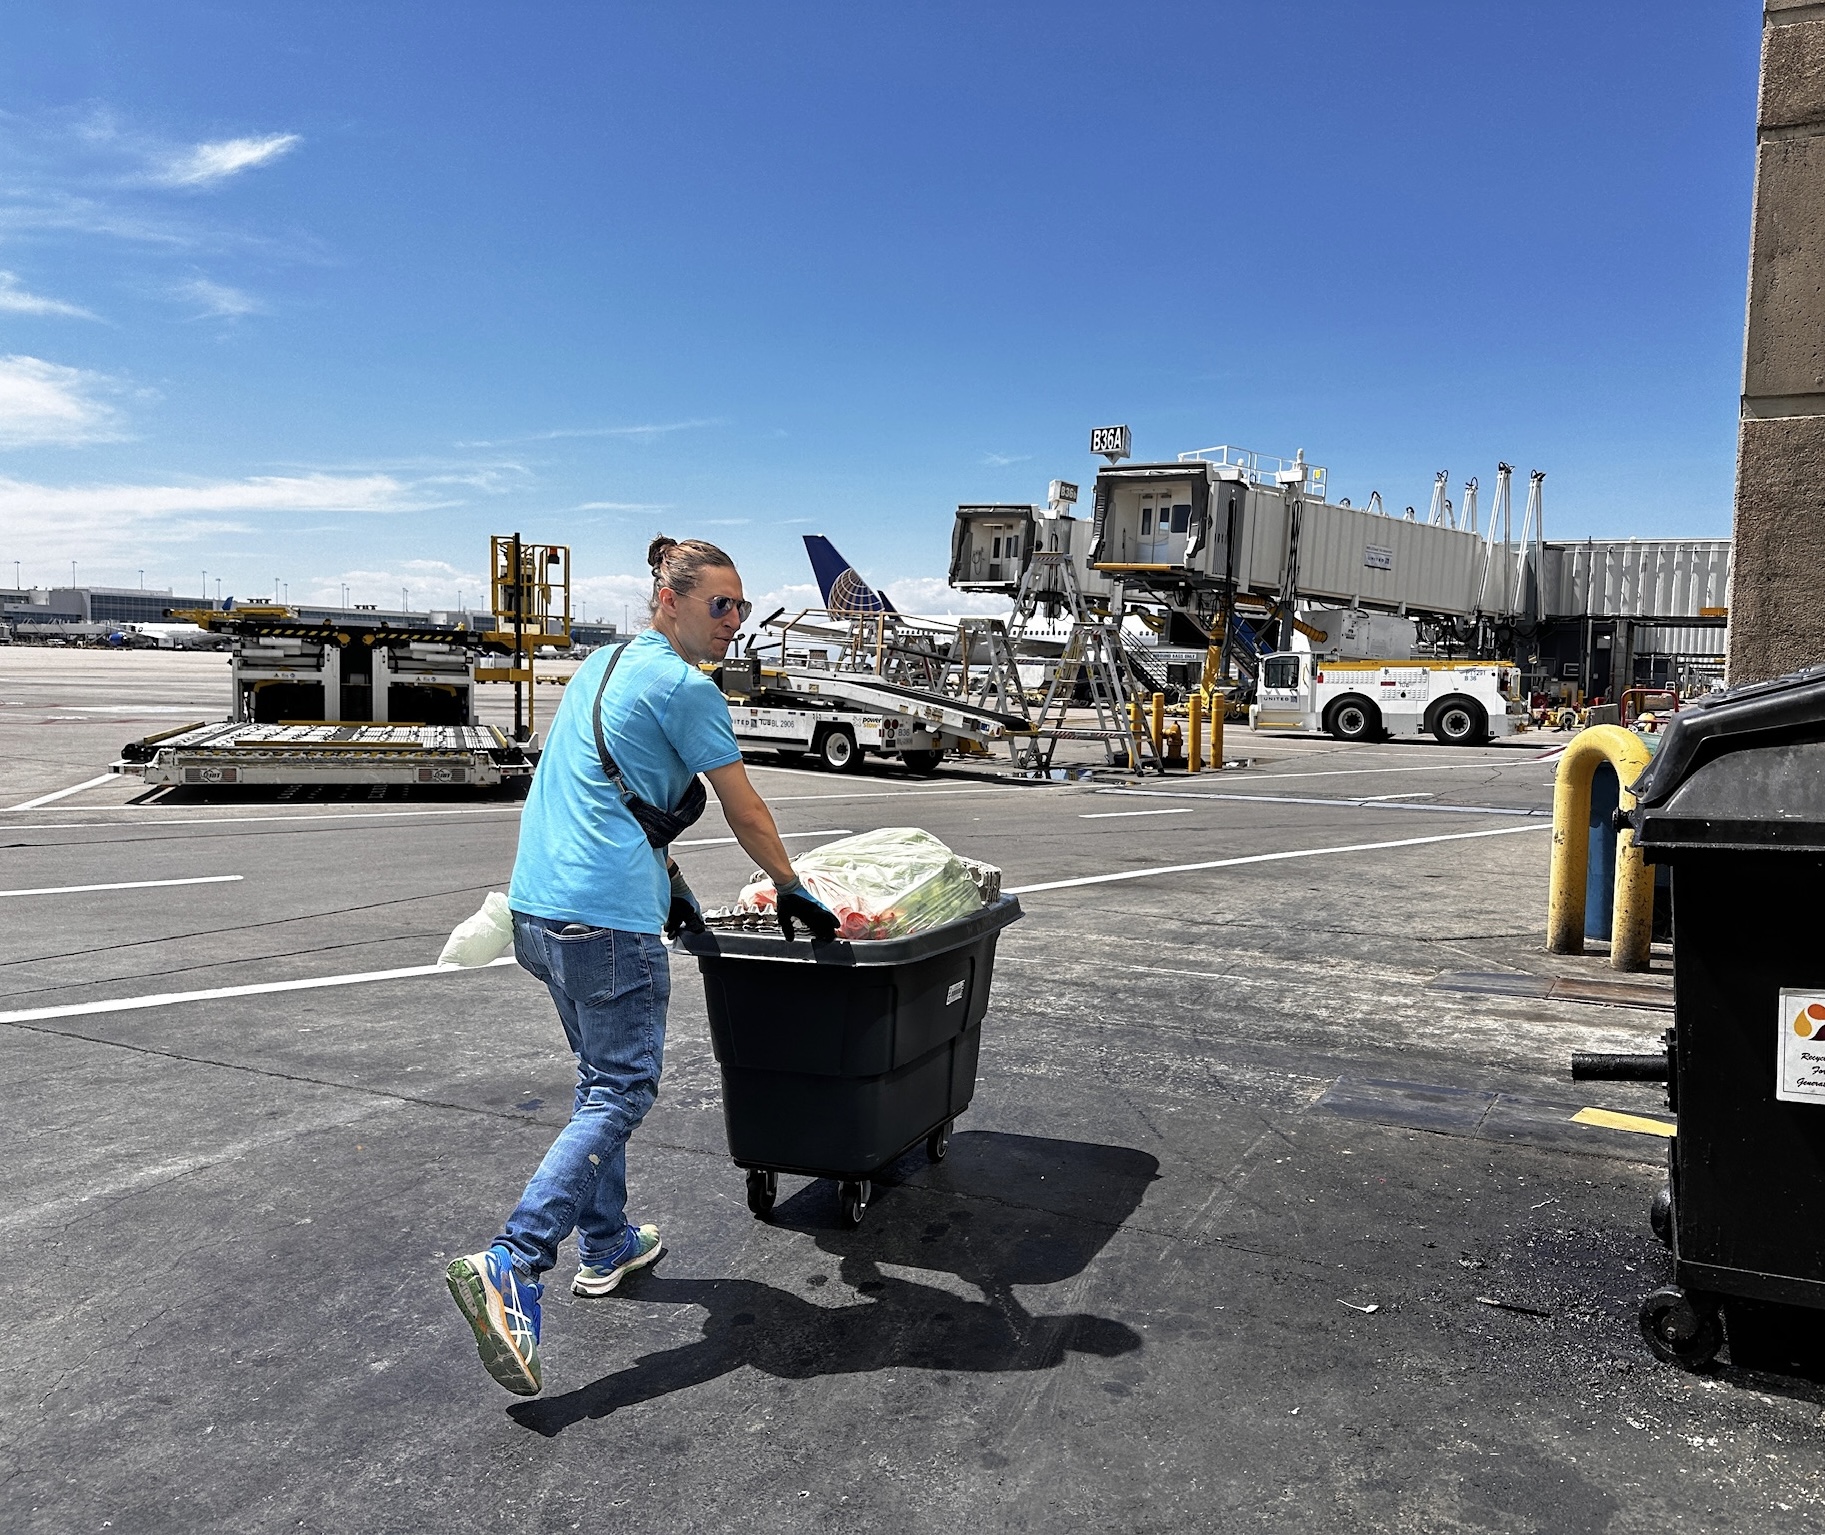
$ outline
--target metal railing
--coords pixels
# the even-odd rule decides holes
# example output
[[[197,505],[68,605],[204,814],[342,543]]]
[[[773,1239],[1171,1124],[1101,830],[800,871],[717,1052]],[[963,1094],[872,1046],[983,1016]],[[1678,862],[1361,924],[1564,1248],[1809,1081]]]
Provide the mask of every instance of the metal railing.
[[[1325,500],[1328,472],[1325,467],[1306,463],[1302,457],[1289,458],[1263,454],[1230,444],[1178,453],[1177,458],[1180,463],[1203,462],[1240,470],[1249,484],[1274,484],[1277,473],[1302,468],[1306,474],[1307,494],[1319,500]]]

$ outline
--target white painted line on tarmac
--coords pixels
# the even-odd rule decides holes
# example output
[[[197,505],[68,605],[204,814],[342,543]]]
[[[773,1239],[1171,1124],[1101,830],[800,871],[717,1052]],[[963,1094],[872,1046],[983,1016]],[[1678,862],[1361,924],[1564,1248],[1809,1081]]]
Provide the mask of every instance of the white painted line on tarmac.
[[[1033,793],[1078,786],[1061,784],[986,785],[941,789],[923,789],[792,796],[765,796],[769,804],[809,800],[821,801],[886,798],[933,797],[982,794]]]
[[[242,881],[245,876],[235,874],[218,876],[194,877],[127,882],[88,884],[59,887],[44,887],[0,890],[0,897],[24,897],[207,884]]]
[[[1486,770],[1489,764],[1482,762],[1456,762],[1415,766],[1348,769],[1278,773],[1269,771],[1262,773],[1261,780],[1303,779],[1336,776],[1364,776],[1374,774],[1383,774],[1475,770]]]
[[[853,835],[851,829],[830,829],[778,833],[783,840],[793,838],[834,837]],[[736,845],[738,840],[735,836],[698,839],[679,841],[670,844],[671,847],[700,847]]]
[[[1550,825],[1542,824],[1369,843],[1251,855],[1195,863],[1130,870],[1006,888],[1005,893],[1017,895],[1173,874],[1279,861],[1392,849],[1548,830]]]
[[[1081,813],[1079,818],[1088,819],[1121,818],[1185,814],[1195,813],[1190,807],[1185,808],[1145,810],[1121,812]]]
[[[229,998],[345,986],[434,975],[463,973],[464,967],[434,964],[373,972],[347,974],[192,991],[155,994],[5,1012],[0,1012],[0,1024],[25,1023],[59,1018],[137,1010]],[[517,963],[509,954],[476,968],[492,968]]]
[[[1388,799],[1332,799],[1285,795],[1206,793],[1111,788],[1094,791],[1100,794],[1131,796],[1186,798],[1221,801],[1286,804],[1338,808],[1370,808],[1431,813],[1456,813],[1529,817],[1550,816],[1550,810],[1515,807],[1472,806],[1449,804],[1417,804],[1392,802]]]
[[[121,827],[207,826],[222,825],[389,819],[409,817],[502,814],[519,814],[522,806],[516,805],[490,806],[339,813],[224,817],[153,818],[77,823],[23,823],[14,829],[24,831],[77,829],[88,830],[105,830]],[[67,807],[71,809],[118,809],[126,807]]]
[[[14,806],[4,807],[7,812],[30,810],[65,798],[114,780],[116,775],[110,774],[102,774],[85,782],[41,796]]]

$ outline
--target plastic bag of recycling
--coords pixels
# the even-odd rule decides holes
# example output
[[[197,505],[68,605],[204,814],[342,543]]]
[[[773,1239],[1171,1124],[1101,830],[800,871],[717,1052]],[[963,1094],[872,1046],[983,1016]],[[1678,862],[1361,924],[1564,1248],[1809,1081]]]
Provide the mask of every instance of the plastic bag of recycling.
[[[966,864],[935,836],[917,828],[886,828],[837,840],[793,857],[795,870],[809,891],[838,914],[841,938],[854,940],[902,937],[928,930],[980,910],[984,903],[981,885]],[[776,898],[772,880],[759,874],[742,890],[738,910],[772,913]]]
[[[506,896],[499,892],[490,892],[477,912],[457,925],[448,938],[438,958],[437,964],[467,967],[485,966],[510,950],[513,943],[512,915]]]

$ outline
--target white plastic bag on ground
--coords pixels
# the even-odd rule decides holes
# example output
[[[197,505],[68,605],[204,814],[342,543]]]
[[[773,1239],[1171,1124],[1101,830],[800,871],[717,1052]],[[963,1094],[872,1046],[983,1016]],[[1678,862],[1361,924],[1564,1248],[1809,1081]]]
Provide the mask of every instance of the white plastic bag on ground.
[[[448,938],[438,958],[438,965],[471,967],[487,965],[511,949],[513,942],[513,928],[511,911],[506,896],[499,892],[489,892],[480,910],[457,925]]]
[[[962,860],[935,836],[918,828],[883,828],[838,840],[794,856],[794,868],[809,891],[838,914],[844,939],[884,939],[926,931],[983,908],[983,893]],[[771,880],[759,875],[740,893],[739,910],[771,913],[777,897]]]

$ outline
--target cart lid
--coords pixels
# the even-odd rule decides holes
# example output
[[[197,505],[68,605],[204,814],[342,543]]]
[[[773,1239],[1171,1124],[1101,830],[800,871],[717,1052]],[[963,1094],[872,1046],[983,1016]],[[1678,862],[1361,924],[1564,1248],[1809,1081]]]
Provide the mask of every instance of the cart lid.
[[[1638,843],[1648,857],[1684,849],[1780,849],[1804,852],[1825,851],[1825,665],[1715,695],[1675,714],[1651,763],[1632,786],[1638,803],[1633,815]]]
[[[804,963],[841,967],[888,966],[909,963],[967,945],[1020,919],[1023,915],[1017,896],[1003,895],[979,911],[927,931],[899,938],[856,941],[837,939],[820,943],[803,936],[789,943],[777,932],[709,931],[699,934],[681,931],[676,941],[679,950],[703,959],[728,958]]]

